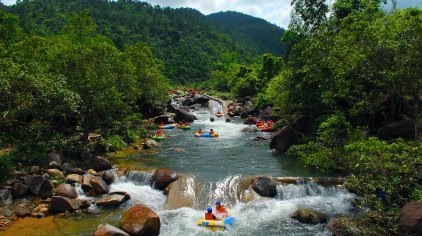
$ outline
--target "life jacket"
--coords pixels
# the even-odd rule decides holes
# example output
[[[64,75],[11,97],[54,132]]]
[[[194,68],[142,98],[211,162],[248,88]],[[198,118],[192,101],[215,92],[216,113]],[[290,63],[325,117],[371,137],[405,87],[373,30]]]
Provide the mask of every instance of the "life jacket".
[[[226,213],[226,210],[224,206],[219,206],[221,207],[217,207],[216,210],[218,213]]]
[[[205,215],[205,220],[214,220],[217,218],[211,213],[206,212]]]

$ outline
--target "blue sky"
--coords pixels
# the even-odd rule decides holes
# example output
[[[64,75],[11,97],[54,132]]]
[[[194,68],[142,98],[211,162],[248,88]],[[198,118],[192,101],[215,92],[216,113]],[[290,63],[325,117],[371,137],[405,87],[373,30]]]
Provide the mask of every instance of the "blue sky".
[[[291,12],[290,0],[144,0],[153,5],[167,6],[176,8],[183,7],[190,7],[198,10],[205,14],[215,13],[221,11],[236,11],[262,18],[272,23],[274,23],[282,27],[287,28],[290,18],[290,10]],[[422,9],[422,0],[398,0],[398,8],[415,7]],[[3,3],[7,5],[14,4],[16,0],[0,0]],[[392,8],[387,6],[386,9],[390,9]]]

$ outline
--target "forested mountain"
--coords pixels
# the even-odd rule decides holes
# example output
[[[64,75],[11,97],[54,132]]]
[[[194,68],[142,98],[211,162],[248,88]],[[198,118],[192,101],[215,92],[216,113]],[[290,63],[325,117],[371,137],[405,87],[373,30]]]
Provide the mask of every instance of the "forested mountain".
[[[282,31],[274,26],[262,20],[237,13],[222,13],[208,17],[194,9],[184,8],[177,9],[163,8],[134,0],[120,0],[116,1],[98,0],[85,1],[81,0],[19,0],[16,5],[6,8],[12,13],[20,17],[21,26],[27,32],[39,35],[47,35],[60,33],[68,18],[74,12],[78,13],[87,9],[97,25],[97,33],[112,39],[119,49],[124,49],[125,45],[137,42],[146,42],[152,49],[157,58],[163,61],[165,75],[173,82],[182,82],[202,81],[209,78],[215,64],[221,60],[233,60],[237,62],[249,62],[260,53],[267,52],[278,54],[282,52],[280,39]],[[221,22],[225,18],[232,15],[238,15],[225,25]],[[228,34],[230,28],[239,23],[239,29]],[[261,32],[270,32],[267,36],[263,37]],[[256,28],[262,28],[259,32]],[[260,33],[262,37],[257,37]]]
[[[284,53],[286,47],[281,42],[281,38],[283,34],[284,30],[277,26],[262,19],[241,13],[232,11],[228,11],[226,12],[221,12],[208,15],[208,17],[218,23],[224,33],[228,34],[233,37],[236,41],[248,46],[252,49],[257,50],[258,54],[272,53],[280,55]]]

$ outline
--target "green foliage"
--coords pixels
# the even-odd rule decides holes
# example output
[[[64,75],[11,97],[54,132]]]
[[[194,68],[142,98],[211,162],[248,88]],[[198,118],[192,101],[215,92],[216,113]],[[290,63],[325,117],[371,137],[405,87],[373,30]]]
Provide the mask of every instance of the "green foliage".
[[[95,25],[88,20],[90,15],[96,23],[96,34],[101,34],[112,40],[119,50],[125,49],[126,45],[133,45],[139,42],[146,42],[151,48],[155,56],[163,62],[164,68],[163,74],[174,83],[200,82],[209,79],[215,63],[224,59],[220,57],[223,53],[238,54],[238,59],[242,62],[250,62],[261,53],[274,53],[280,55],[284,46],[278,43],[283,31],[278,27],[260,19],[238,13],[233,18],[231,13],[220,13],[209,16],[205,16],[196,10],[188,8],[173,9],[169,8],[163,8],[135,0],[121,1],[112,1],[102,0],[90,1],[78,0],[70,2],[66,0],[37,0],[33,1],[20,1],[18,4],[5,8],[21,18],[21,26],[28,32],[39,35],[51,35],[63,32],[77,38],[85,37],[94,35]],[[236,32],[233,31],[232,24],[236,24]],[[233,21],[221,21],[221,17]],[[77,15],[73,12],[82,12]]]
[[[8,154],[0,155],[0,182],[1,182],[6,179],[9,175],[10,171],[12,170],[13,164],[12,157]]]
[[[103,142],[104,144],[111,145],[113,147],[122,148],[126,146],[127,145],[123,140],[121,136],[117,135],[109,135]]]
[[[328,6],[325,0],[292,0],[291,3],[293,9],[291,13],[291,21],[289,25],[289,30],[295,32],[303,34],[311,33],[318,28],[318,27],[326,22],[326,15],[328,12]]]
[[[422,178],[420,174],[422,171],[422,144],[415,145],[400,140],[390,143],[373,138],[352,143],[345,146],[345,150],[348,155],[347,161],[351,172],[354,173],[348,179],[348,186],[364,196],[363,200],[361,204],[369,207],[373,210],[380,213],[381,218],[377,223],[379,227],[388,229],[390,234],[397,232],[397,220],[400,208],[407,202],[421,199]],[[385,193],[385,199],[377,198],[377,190],[382,189]]]

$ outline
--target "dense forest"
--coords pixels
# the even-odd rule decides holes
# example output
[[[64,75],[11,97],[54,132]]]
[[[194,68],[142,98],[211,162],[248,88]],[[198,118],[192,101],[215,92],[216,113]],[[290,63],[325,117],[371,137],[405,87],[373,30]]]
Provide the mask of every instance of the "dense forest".
[[[16,5],[10,7],[6,10],[20,17],[20,25],[27,33],[43,36],[60,33],[67,21],[68,16],[75,12],[87,10],[97,25],[96,32],[109,38],[113,41],[118,49],[124,49],[125,45],[132,44],[136,42],[146,42],[151,48],[155,56],[162,61],[164,66],[164,75],[172,81],[179,83],[202,81],[209,79],[215,63],[226,60],[233,60],[244,63],[252,62],[257,55],[264,53],[272,53],[280,56],[284,49],[280,41],[283,30],[260,19],[245,15],[240,15],[236,18],[236,22],[230,22],[226,25],[219,20],[231,17],[233,13],[221,13],[208,17],[194,9],[184,8],[179,9],[163,8],[138,1],[107,1],[103,0],[87,1],[79,0],[75,1],[61,0],[39,0],[33,1],[18,1]],[[228,34],[227,29],[234,23],[244,25],[234,34]],[[256,28],[260,28],[260,34],[255,34]],[[242,37],[233,37],[239,33]]]

